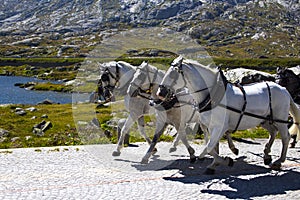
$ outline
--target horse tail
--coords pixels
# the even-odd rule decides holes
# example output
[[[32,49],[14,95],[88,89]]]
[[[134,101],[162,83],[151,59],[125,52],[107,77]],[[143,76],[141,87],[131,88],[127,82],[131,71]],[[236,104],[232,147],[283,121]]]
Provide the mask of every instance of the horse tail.
[[[294,99],[290,98],[290,114],[292,115],[293,119],[293,123],[291,127],[289,128],[289,132],[291,135],[295,135],[297,136],[296,140],[297,142],[300,138],[300,110],[296,104],[293,100]]]

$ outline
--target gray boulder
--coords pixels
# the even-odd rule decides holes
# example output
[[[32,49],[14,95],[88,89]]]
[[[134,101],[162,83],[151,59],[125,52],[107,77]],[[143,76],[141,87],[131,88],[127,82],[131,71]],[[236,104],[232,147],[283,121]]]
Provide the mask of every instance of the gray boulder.
[[[8,131],[4,129],[0,128],[0,138],[3,137],[7,137],[9,135],[9,131]]]

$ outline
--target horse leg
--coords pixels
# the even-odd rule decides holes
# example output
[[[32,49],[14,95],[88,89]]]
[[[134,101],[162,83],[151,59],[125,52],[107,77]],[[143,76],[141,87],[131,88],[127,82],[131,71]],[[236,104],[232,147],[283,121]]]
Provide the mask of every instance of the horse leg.
[[[129,115],[125,122],[125,123],[121,130],[120,136],[118,142],[117,147],[114,152],[113,150],[112,156],[119,156],[121,153],[121,151],[120,151],[123,146],[125,134],[128,134],[129,133],[129,129],[130,129],[135,120]]]
[[[119,140],[121,133],[122,128],[124,125],[126,121],[126,119],[122,119],[118,121],[118,125],[117,129],[118,135],[118,140]],[[125,145],[129,146],[129,138],[130,140],[129,136],[130,138],[129,134],[129,130],[126,134],[125,132],[124,141],[124,146],[127,146]]]
[[[199,125],[202,131],[203,131],[205,144],[207,144],[209,140],[209,133],[208,129],[205,125],[200,123]]]
[[[221,164],[230,166],[231,167],[232,167],[234,163],[232,158],[228,157],[223,157],[219,156],[215,149],[213,149],[209,154],[213,156],[213,162],[209,165],[208,165],[206,169],[205,174],[211,175],[215,173],[215,168]]]
[[[195,150],[190,146],[186,137],[186,134],[185,129],[179,128],[178,133],[177,133],[180,137],[183,143],[187,149],[189,153],[190,157],[190,162],[193,163],[196,161],[196,156],[193,154],[195,154]]]
[[[269,136],[269,141],[265,144],[264,153],[264,163],[265,165],[269,165],[272,161],[272,159],[270,155],[268,154],[271,152],[271,148],[275,139],[276,135],[278,130],[277,129],[274,125],[270,125],[270,124],[266,122],[267,123],[262,124],[262,127],[266,129],[266,131],[267,129],[270,135]]]
[[[297,135],[293,135],[291,136],[292,142],[290,144],[290,148],[295,148],[297,141]]]
[[[177,149],[178,144],[180,139],[181,139],[182,135],[178,134],[178,131],[174,140],[170,149],[169,148],[169,153],[175,152]]]
[[[138,119],[138,128],[141,135],[142,135],[149,145],[151,144],[151,139],[147,136],[145,132],[145,127],[144,129],[145,125],[144,116],[140,116]]]
[[[270,166],[272,169],[279,170],[281,166],[281,162],[282,163],[286,160],[286,156],[289,143],[290,139],[290,135],[287,127],[286,124],[279,124],[278,127],[279,132],[280,132],[282,144],[282,149],[280,158],[271,164],[271,166]]]
[[[231,134],[231,133],[227,131],[225,134],[226,140],[227,138],[228,145],[231,151],[236,155],[240,154],[239,153],[239,151],[235,146],[232,139]]]
[[[212,174],[215,172],[215,168],[219,165],[221,164],[231,166],[233,166],[233,159],[229,157],[225,157],[225,158],[219,156],[217,152],[215,147],[217,146],[224,132],[224,130],[218,127],[214,127],[210,132],[211,132],[211,137],[203,152],[206,152],[214,157],[213,162],[207,167],[206,174]]]
[[[151,155],[153,154],[155,147],[166,126],[166,124],[160,121],[157,121],[156,126],[156,128],[155,133],[149,148],[148,149],[145,155],[142,159],[141,163],[143,164],[147,164]]]

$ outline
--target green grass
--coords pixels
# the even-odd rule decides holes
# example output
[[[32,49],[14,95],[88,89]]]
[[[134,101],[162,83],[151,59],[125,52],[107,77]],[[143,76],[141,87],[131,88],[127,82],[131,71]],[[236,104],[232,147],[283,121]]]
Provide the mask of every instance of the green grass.
[[[3,57],[1,58],[0,59],[1,65],[3,65],[3,63],[14,63],[15,66],[20,65],[29,64],[40,65],[42,66],[46,64],[61,65],[69,65],[70,62],[72,64],[81,62],[85,59],[83,58],[66,58],[48,57],[31,57],[33,58],[28,57],[20,58],[15,58]]]
[[[36,105],[37,111],[31,112],[27,111],[27,115],[23,116],[16,115],[14,111],[17,106],[26,109],[31,106],[27,105],[18,105],[0,106],[0,118],[1,116],[0,126],[2,129],[9,130],[8,136],[2,137],[0,139],[0,149],[32,147],[39,147],[65,145],[97,144],[112,143],[117,143],[117,130],[109,126],[105,123],[113,118],[111,114],[115,112],[114,117],[122,117],[121,113],[124,112],[124,106],[120,105],[109,107],[96,108],[96,104],[78,104],[73,110],[71,104],[55,104],[53,105]],[[269,133],[261,128],[259,127],[244,131],[238,131],[232,135],[232,137],[239,138],[268,138]],[[49,121],[53,124],[53,127],[46,131],[43,136],[37,136],[32,133],[32,127],[36,124],[40,123],[42,120]],[[131,128],[130,137],[130,143],[145,141],[140,135],[136,124]],[[80,121],[83,122],[90,123],[95,116],[98,119],[101,129],[96,128],[86,127],[86,124],[81,127],[75,123]],[[145,128],[147,134],[152,138],[155,130],[155,126],[146,125]],[[151,122],[155,123],[155,118],[152,114],[145,118],[146,123]],[[160,141],[173,141],[173,137],[163,135],[160,139]],[[189,140],[198,139],[203,139],[202,135],[189,135]],[[104,133],[104,129],[110,131],[112,137],[107,137]],[[44,119],[40,118],[43,114],[47,114],[48,118]],[[37,118],[32,119],[33,115]],[[15,141],[11,141],[14,137]]]
[[[34,106],[39,110],[32,112],[27,111],[27,113],[25,116],[21,116],[17,115],[14,111],[16,107],[20,107],[25,109],[31,106],[19,105],[10,105],[12,106],[0,107],[1,117],[0,127],[4,129],[9,131],[9,136],[1,138],[0,148],[7,148],[30,147],[40,147],[47,146],[66,145],[73,144],[71,145],[81,144],[80,139],[76,131],[73,120],[72,115],[71,105],[40,105]],[[33,126],[41,122],[42,120],[49,121],[53,124],[53,127],[46,131],[44,136],[37,136],[32,133]],[[44,119],[40,118],[43,114],[47,114],[48,118]],[[18,139],[14,142],[10,139],[18,137]],[[31,118],[36,115],[36,120]]]
[[[72,87],[70,86],[66,86],[62,84],[56,84],[48,82],[46,83],[35,83],[37,84],[33,86],[33,88],[34,90],[47,91],[65,92],[70,92],[72,91]]]

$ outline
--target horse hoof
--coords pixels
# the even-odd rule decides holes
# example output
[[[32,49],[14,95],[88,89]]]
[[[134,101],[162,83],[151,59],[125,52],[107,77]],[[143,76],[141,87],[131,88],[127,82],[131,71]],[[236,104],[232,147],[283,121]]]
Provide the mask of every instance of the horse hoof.
[[[169,149],[169,153],[175,152],[177,149],[176,147],[172,147]]]
[[[236,155],[240,154],[239,153],[239,150],[236,148],[235,148],[231,151]]]
[[[228,165],[230,167],[232,167],[234,164],[234,162],[232,158],[228,157],[225,158],[229,160]]]
[[[270,165],[270,168],[273,170],[279,171],[281,168],[281,164],[280,163],[278,164],[274,163]]]
[[[270,165],[272,161],[272,158],[270,157],[266,157],[268,158],[264,158],[264,164],[266,165]]]
[[[141,164],[148,164],[148,159],[147,158],[143,158],[141,162]]]
[[[195,163],[196,161],[196,157],[191,157],[190,159],[190,163]]]
[[[205,172],[206,175],[211,175],[215,174],[215,169],[207,168]]]
[[[205,159],[205,157],[200,158],[202,157],[198,157],[199,162],[200,161],[204,161]]]
[[[119,151],[114,151],[112,154],[112,156],[120,156],[121,152]]]
[[[290,148],[295,148],[295,143],[290,143]]]

